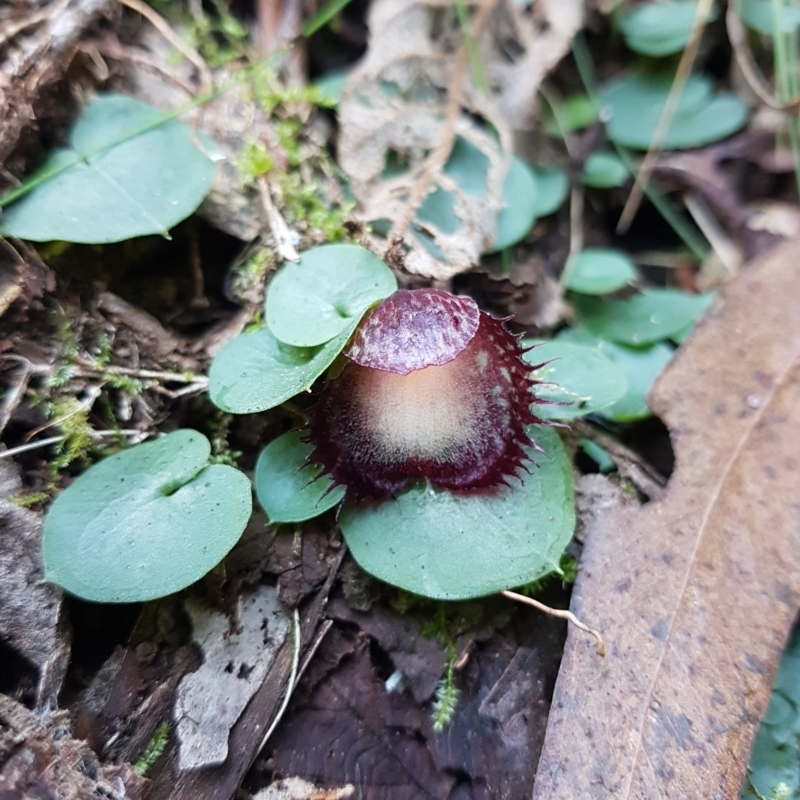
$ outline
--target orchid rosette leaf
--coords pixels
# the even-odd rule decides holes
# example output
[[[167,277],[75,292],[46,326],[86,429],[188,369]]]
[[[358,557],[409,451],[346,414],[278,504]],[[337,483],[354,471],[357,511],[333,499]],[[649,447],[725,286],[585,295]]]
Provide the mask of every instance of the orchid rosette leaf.
[[[212,365],[209,390],[213,401],[226,410],[243,413],[272,408],[326,375],[305,431],[287,433],[264,448],[255,471],[258,498],[273,522],[288,523],[309,519],[346,500],[340,519],[342,532],[357,561],[377,578],[431,597],[457,599],[505,590],[558,569],[558,559],[574,529],[572,470],[556,431],[536,427],[554,425],[532,409],[565,404],[563,398],[551,400],[553,385],[533,373],[547,366],[498,320],[481,311],[473,299],[432,288],[396,291],[361,314],[351,313],[344,282],[356,272],[337,263],[339,282],[331,275],[314,282],[309,303],[316,311],[303,310],[297,297],[283,304],[278,291],[267,308],[268,327],[239,337],[225,347]],[[492,558],[473,545],[474,534],[485,523],[498,537]],[[611,386],[587,399],[581,382],[582,414],[614,399]],[[396,559],[398,537],[408,540],[402,549],[410,560]],[[340,333],[322,345],[321,339],[341,326]],[[300,275],[303,263],[283,268]],[[369,273],[372,269],[358,247],[356,251]],[[328,248],[332,255],[345,253],[348,248]],[[300,341],[321,342],[310,347],[296,346]],[[455,570],[450,562],[453,552],[459,553]],[[378,281],[384,294],[390,284]]]
[[[392,271],[370,251],[356,245],[327,245],[304,251],[299,263],[286,265],[274,278],[265,302],[266,327],[239,335],[225,345],[214,360],[209,373],[209,392],[212,402],[225,411],[240,414],[259,412],[275,407],[304,391],[309,391],[314,383],[331,365],[349,341],[362,317],[369,307],[394,291],[398,285]]]
[[[459,600],[484,596],[523,585],[559,570],[559,560],[573,533],[575,520],[572,467],[556,430],[536,427],[534,435],[548,455],[535,455],[539,466],[521,483],[494,491],[457,492],[439,491],[419,483],[401,494],[392,502],[346,503],[338,520],[350,552],[363,569],[381,580],[417,594],[441,600]]]

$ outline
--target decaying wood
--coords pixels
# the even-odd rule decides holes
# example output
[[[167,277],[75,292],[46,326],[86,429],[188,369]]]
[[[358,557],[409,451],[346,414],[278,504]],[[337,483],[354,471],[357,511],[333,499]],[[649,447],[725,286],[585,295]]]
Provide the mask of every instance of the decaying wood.
[[[12,800],[16,798],[36,798],[40,800],[85,800],[89,798],[103,797],[109,800],[140,800],[148,782],[138,775],[129,764],[113,765],[100,765],[94,753],[84,743],[72,738],[66,725],[67,715],[61,712],[40,718],[7,696],[0,694],[0,797]]]
[[[30,26],[19,27],[19,34],[8,41],[0,43],[5,45],[0,62],[0,164],[4,161],[15,146],[22,132],[34,119],[33,107],[44,84],[61,77],[69,66],[78,40],[100,15],[108,13],[116,4],[116,0],[54,0],[44,9],[31,11],[33,22]]]
[[[41,515],[0,499],[0,529],[3,539],[3,546],[0,550],[0,639],[15,650],[38,671],[36,690],[36,706],[41,709],[54,708],[69,663],[71,636],[63,609],[61,589],[41,581],[41,557],[40,553]],[[0,473],[0,498],[8,497],[19,491],[21,484],[14,465],[4,461]]]
[[[800,243],[794,240],[748,266],[723,291],[709,313],[657,383],[649,400],[673,434],[677,466],[663,499],[638,508],[617,508],[590,530],[572,600],[573,610],[603,632],[608,652],[604,662],[597,659],[583,636],[569,634],[533,795],[537,799],[585,796],[617,800],[737,796],[759,721],[767,706],[773,677],[800,603],[800,318],[796,286]]]

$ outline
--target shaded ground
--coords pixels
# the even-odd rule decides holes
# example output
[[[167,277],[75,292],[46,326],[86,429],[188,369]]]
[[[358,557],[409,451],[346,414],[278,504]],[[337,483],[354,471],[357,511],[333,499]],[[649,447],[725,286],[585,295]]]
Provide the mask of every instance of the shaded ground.
[[[302,525],[274,528],[258,513],[226,562],[184,593],[144,605],[93,605],[40,583],[40,517],[52,497],[99,457],[152,434],[190,426],[210,438],[214,457],[250,472],[264,443],[299,423],[314,396],[263,414],[234,417],[217,410],[206,397],[204,373],[219,348],[258,316],[265,284],[279,260],[280,237],[263,212],[264,197],[254,183],[242,191],[232,178],[217,198],[174,230],[170,241],[154,236],[106,246],[10,243],[0,251],[0,433],[13,458],[0,461],[0,518],[0,775],[12,796],[150,798],[317,797],[501,799],[530,798],[564,643],[566,625],[500,598],[444,605],[412,597],[366,577],[346,554],[332,512]],[[712,253],[698,265],[654,208],[646,202],[628,233],[617,235],[614,227],[630,187],[581,191],[581,238],[587,245],[614,245],[638,254],[644,281],[694,290],[709,288],[775,243],[800,232],[791,159],[783,139],[754,125],[722,143],[659,159],[655,173],[661,192],[693,201],[696,219],[709,224]],[[10,186],[63,138],[81,93],[102,87],[177,103],[164,85],[186,80],[196,92],[204,76],[174,67],[135,13],[113,2],[73,2],[64,41],[46,39],[35,25],[22,38],[24,64],[8,46],[1,52],[12,83],[0,86],[5,100],[0,123],[1,186]],[[572,315],[556,279],[576,237],[573,203],[538,221],[532,234],[506,259],[485,259],[477,270],[428,275],[401,272],[401,285],[439,284],[470,295],[496,316],[517,314],[511,326],[532,335],[554,330]],[[577,474],[579,524],[569,553],[578,558],[587,530],[611,509],[660,499],[674,463],[667,430],[654,418],[627,425],[583,421],[564,434]],[[336,203],[330,153],[337,135],[335,117],[302,101],[283,100],[270,117],[238,97],[211,107],[202,123],[236,152],[252,126],[284,160],[278,172],[316,181],[314,192]],[[180,769],[178,687],[205,663],[216,670],[204,687],[211,716],[231,714],[231,725],[214,734],[222,751],[195,770]],[[282,64],[287,84],[354,62],[366,45],[365,4],[353,3],[334,29],[325,28],[299,58]],[[326,240],[326,230],[358,238],[364,230],[343,213],[312,225],[313,201],[285,182],[266,190],[306,247]],[[257,660],[247,648],[245,606],[253,596],[297,612],[299,623],[299,680],[280,723],[262,749],[265,731],[281,706],[293,664],[292,617],[264,616]],[[562,162],[573,180],[604,133],[598,121],[569,135],[568,149],[534,130],[519,147]],[[719,22],[700,61],[720,79],[735,73],[735,59]],[[603,15],[593,8],[585,25],[602,73],[616,68]],[[457,698],[452,721],[434,731],[437,695],[451,661]],[[578,447],[580,437],[590,437],[611,451],[618,470],[606,477]],[[576,66],[569,58],[549,76],[547,91],[567,95],[579,86]],[[256,8],[236,9],[264,42],[279,37],[278,24]],[[570,587],[553,580],[533,589],[541,601],[562,609],[569,604]],[[193,619],[217,619],[221,652],[193,637]],[[232,692],[213,692],[231,674],[244,686],[239,713],[230,710]],[[274,782],[295,776],[330,791],[294,790]],[[281,138],[288,118],[303,152],[298,156]],[[220,46],[243,46],[217,32],[207,40]],[[36,13],[38,4],[19,2],[14,12]],[[267,256],[255,269],[249,259],[259,247]]]

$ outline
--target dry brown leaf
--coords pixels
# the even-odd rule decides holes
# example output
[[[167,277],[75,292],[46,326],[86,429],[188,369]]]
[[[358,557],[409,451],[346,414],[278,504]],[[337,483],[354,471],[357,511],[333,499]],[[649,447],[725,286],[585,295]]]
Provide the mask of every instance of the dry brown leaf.
[[[350,75],[339,110],[339,162],[348,175],[363,221],[389,220],[391,228],[386,239],[375,238],[375,248],[384,248],[400,236],[408,249],[404,262],[408,271],[441,281],[473,267],[494,240],[496,215],[502,206],[502,183],[512,154],[514,129],[531,116],[541,78],[563,57],[583,17],[581,0],[536,3],[530,13],[509,0],[483,0],[475,5],[468,33],[474,38],[490,92],[480,91],[467,51],[464,36],[452,0],[376,0],[369,9],[370,43],[364,59]],[[467,189],[444,169],[455,145],[474,148],[470,174],[485,170],[485,177]],[[433,193],[453,211],[447,231],[418,212],[422,203]],[[386,174],[393,156],[408,168]]]
[[[589,535],[573,597],[573,611],[603,632],[608,651],[604,661],[595,657],[592,643],[570,631],[556,690],[533,796],[544,800],[579,797],[649,800],[668,798],[737,798],[759,720],[767,706],[773,677],[800,601],[800,308],[796,283],[800,245],[796,240],[749,264],[721,293],[713,308],[658,382],[650,403],[672,431],[677,466],[663,500],[640,508],[618,508],[598,523]]]
[[[204,661],[201,668],[183,677],[177,689],[174,714],[180,746],[179,757],[181,770],[190,770],[224,763],[229,754],[228,739],[230,731],[255,693],[259,690],[289,632],[290,619],[278,600],[275,588],[260,585],[256,590],[240,598],[235,622],[225,614],[191,599],[186,601],[186,609],[192,621],[193,638],[203,651]]]

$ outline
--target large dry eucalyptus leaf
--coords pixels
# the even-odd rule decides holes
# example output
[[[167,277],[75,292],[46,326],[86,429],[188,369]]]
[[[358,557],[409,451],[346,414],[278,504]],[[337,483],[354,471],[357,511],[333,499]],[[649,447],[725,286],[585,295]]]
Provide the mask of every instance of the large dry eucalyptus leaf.
[[[357,214],[389,236],[374,243],[377,250],[402,237],[405,249],[405,267],[411,272],[442,281],[473,267],[495,240],[497,215],[503,207],[502,184],[511,162],[513,129],[531,118],[539,82],[566,52],[583,14],[580,0],[541,1],[527,9],[509,0],[492,0],[472,6],[469,23],[462,26],[451,0],[429,0],[411,3],[406,0],[374,0],[369,13],[370,40],[366,55],[350,74],[339,107],[339,161],[349,177],[359,208]],[[464,175],[465,160],[454,159],[459,148],[472,148],[476,174]],[[471,62],[465,44],[465,31],[473,36],[479,57]],[[430,207],[445,204],[440,213],[432,214]],[[488,91],[480,87],[482,75],[488,83]],[[518,94],[520,83],[525,87],[524,97]]]
[[[736,798],[760,718],[766,709],[773,677],[800,602],[800,306],[797,302],[797,271],[800,243],[792,242],[748,266],[721,294],[688,343],[682,347],[651,393],[651,405],[672,431],[677,465],[664,500],[643,507],[614,510],[590,531],[573,597],[574,612],[603,631],[608,655],[601,661],[584,637],[569,634],[533,798],[573,798],[579,786],[583,796],[619,800],[675,798]]]

